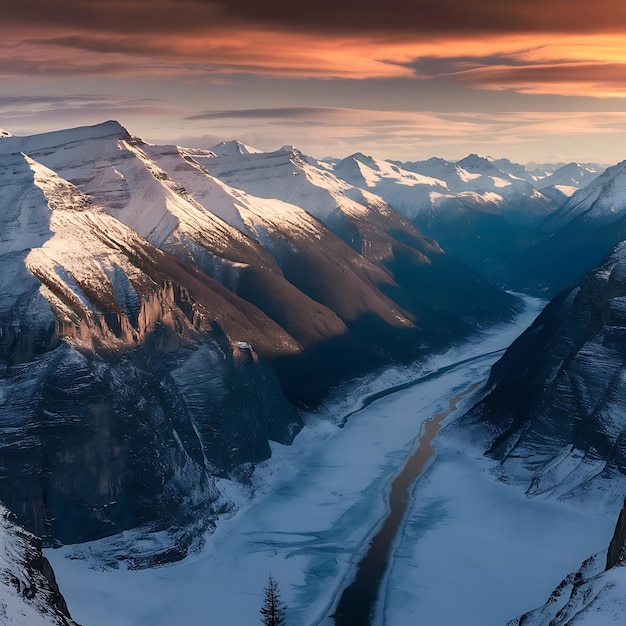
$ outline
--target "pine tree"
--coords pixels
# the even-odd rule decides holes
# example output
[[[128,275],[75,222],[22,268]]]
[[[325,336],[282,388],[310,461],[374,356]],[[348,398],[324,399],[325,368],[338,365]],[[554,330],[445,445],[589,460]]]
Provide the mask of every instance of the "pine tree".
[[[264,603],[260,610],[261,616],[261,620],[265,626],[282,626],[286,624],[285,614],[286,608],[285,604],[281,601],[279,589],[277,583],[270,573],[268,583],[264,590]]]

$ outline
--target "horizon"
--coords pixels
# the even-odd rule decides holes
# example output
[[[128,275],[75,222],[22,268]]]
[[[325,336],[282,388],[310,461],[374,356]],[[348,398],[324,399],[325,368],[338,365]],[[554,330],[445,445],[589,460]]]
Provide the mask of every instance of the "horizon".
[[[367,158],[372,158],[387,162],[410,163],[408,159],[404,161],[397,159],[380,157],[374,154],[367,154],[360,150],[344,155],[318,155],[307,153],[297,145],[285,144],[264,150],[242,141],[237,137],[221,140],[211,145],[203,142],[201,138],[190,137],[191,143],[169,143],[169,145],[176,145],[182,147],[209,150],[216,147],[220,144],[237,143],[249,149],[266,154],[282,150],[290,146],[307,156],[313,157],[319,161],[339,161],[360,154]],[[544,166],[563,166],[575,163],[584,166],[596,166],[607,169],[616,163],[603,163],[591,161],[544,161],[532,160],[519,163],[505,156],[496,157],[492,155],[470,152],[464,154],[458,158],[448,159],[437,154],[427,156],[418,161],[424,161],[434,158],[439,158],[455,164],[470,156],[476,156],[490,161],[507,160],[514,164],[523,165],[530,173],[536,165],[538,169]],[[67,132],[114,123],[118,124],[132,136],[153,145],[168,145],[168,141],[148,141],[144,138],[132,132],[132,128],[128,127],[118,120],[111,119],[91,124],[62,127],[29,134],[16,134],[8,129],[0,127],[0,140],[10,137],[21,138],[32,136]]]
[[[0,127],[20,136],[115,119],[148,142],[211,145],[234,138],[265,151],[288,144],[316,157],[341,157],[360,151],[381,159],[420,160],[436,155],[453,162],[472,152],[522,163],[582,162],[613,163],[623,160],[626,135],[626,55],[624,51],[626,8],[608,0],[592,7],[582,0],[557,0],[546,7],[537,0],[511,3],[483,0],[470,8],[452,0],[435,3],[421,0],[408,6],[396,1],[383,8],[377,3],[326,2],[297,6],[278,0],[259,6],[246,0],[164,0],[125,2],[61,0],[52,7],[43,0],[7,0],[2,7],[6,38],[0,46],[0,72],[4,88],[0,101]]]

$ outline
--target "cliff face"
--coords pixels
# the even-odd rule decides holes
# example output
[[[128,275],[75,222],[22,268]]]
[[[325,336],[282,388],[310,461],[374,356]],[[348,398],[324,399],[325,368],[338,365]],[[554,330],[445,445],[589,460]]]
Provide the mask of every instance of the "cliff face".
[[[595,270],[591,272],[574,288],[557,296],[531,326],[507,351],[493,369],[489,383],[493,388],[485,399],[469,412],[467,420],[477,425],[487,446],[487,453],[500,460],[505,474],[529,483],[529,494],[552,492],[561,495],[579,487],[593,493],[593,482],[597,477],[611,478],[626,474],[626,379],[623,374],[626,363],[626,246],[622,244]]]
[[[37,538],[11,522],[9,511],[0,504],[0,547],[2,548],[0,558],[0,621],[15,626],[78,626],[71,618],[64,599],[58,587],[51,567],[41,550],[41,541]]]
[[[613,567],[622,563],[626,546],[626,501],[619,515],[614,534],[609,546],[607,554],[606,567],[605,569],[608,570]]]

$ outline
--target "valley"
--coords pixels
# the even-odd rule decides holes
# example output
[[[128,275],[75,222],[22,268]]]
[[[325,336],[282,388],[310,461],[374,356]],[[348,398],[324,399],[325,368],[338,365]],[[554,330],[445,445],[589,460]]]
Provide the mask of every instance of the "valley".
[[[113,120],[100,124],[23,137],[2,134],[0,148],[0,499],[14,523],[42,542],[74,619],[85,626],[197,624],[205,614],[226,625],[255,622],[268,575],[279,583],[289,623],[317,626],[352,623],[393,626],[423,622],[457,626],[468,613],[482,626],[502,624],[530,612],[540,626],[544,600],[565,576],[608,545],[626,489],[623,389],[626,189],[624,163],[607,168],[573,163],[530,169],[510,161],[471,154],[461,160],[383,161],[359,152],[342,159],[316,159],[289,145],[268,153],[232,140],[205,149],[147,143]],[[18,544],[16,566],[6,563],[7,596],[65,624],[69,617],[20,595],[40,574],[24,567]],[[587,568],[579,575],[603,597],[606,577],[619,576],[620,559],[605,573]],[[563,604],[579,613],[575,583]],[[43,556],[32,557],[47,572]],[[610,553],[621,554],[620,539]]]
[[[271,572],[280,585],[282,596],[289,608],[288,619],[299,624],[334,624],[331,616],[344,586],[350,581],[359,562],[387,514],[391,483],[414,449],[425,422],[441,411],[448,412],[450,400],[462,391],[486,379],[489,369],[504,347],[533,320],[542,304],[537,300],[528,300],[527,310],[513,323],[489,331],[426,362],[394,373],[393,379],[413,379],[412,385],[381,398],[383,379],[371,377],[360,382],[358,391],[351,393],[352,410],[366,404],[344,423],[345,406],[332,405],[305,419],[307,424],[290,447],[274,446],[272,458],[257,467],[253,500],[241,500],[236,516],[219,522],[203,551],[179,563],[152,570],[101,570],[99,554],[106,551],[106,541],[46,551],[77,620],[100,626],[115,621],[132,624],[170,624],[175,618],[190,623],[209,610],[217,623],[255,621],[266,577]],[[472,398],[467,396],[445,420],[455,420],[469,405]],[[582,542],[582,554],[597,544]],[[547,552],[542,567],[548,567],[553,555]],[[367,398],[375,393],[380,398],[368,405]],[[493,482],[494,478],[486,474],[484,481]],[[448,593],[446,584],[437,593]],[[542,598],[540,582],[536,598]],[[553,566],[558,578],[558,562]]]

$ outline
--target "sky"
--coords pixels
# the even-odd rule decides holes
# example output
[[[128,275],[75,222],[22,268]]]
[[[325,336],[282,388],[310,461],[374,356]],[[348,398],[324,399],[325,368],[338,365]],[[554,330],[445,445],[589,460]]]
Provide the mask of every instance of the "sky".
[[[626,159],[626,2],[619,0],[303,0],[2,0],[0,7],[0,127],[18,136],[117,119],[132,133],[147,141],[205,147],[234,138],[266,151],[290,144],[315,157],[343,157],[358,151],[381,158],[416,160],[436,156],[457,160],[471,152],[522,162],[589,161],[610,164]]]

